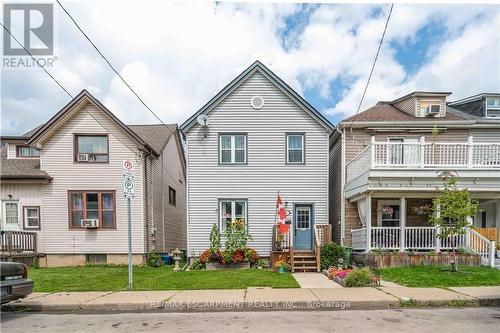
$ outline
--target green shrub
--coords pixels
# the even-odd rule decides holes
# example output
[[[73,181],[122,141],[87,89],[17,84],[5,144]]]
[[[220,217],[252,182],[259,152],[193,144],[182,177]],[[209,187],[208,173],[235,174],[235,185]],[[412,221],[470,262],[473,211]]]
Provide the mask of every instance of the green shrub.
[[[205,265],[197,258],[191,262],[191,263],[189,267],[190,270],[201,270],[205,268]]]
[[[159,267],[163,265],[163,261],[162,261],[160,256],[156,253],[155,252],[151,252],[149,255],[148,259],[147,264],[152,267]]]
[[[345,283],[346,287],[365,287],[370,285],[371,283],[371,275],[372,277],[371,271],[367,268],[362,268],[360,269],[355,269],[348,274],[345,279]]]
[[[342,258],[346,255],[346,251],[344,247],[335,243],[328,243],[330,244],[323,245],[320,252],[321,258],[320,257],[321,263],[321,269],[327,269],[332,266],[338,266],[338,258]]]

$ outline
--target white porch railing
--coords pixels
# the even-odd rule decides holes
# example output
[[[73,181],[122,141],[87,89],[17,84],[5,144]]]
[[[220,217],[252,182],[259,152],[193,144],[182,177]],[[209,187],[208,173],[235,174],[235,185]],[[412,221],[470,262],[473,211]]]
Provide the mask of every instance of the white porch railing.
[[[436,227],[402,227],[384,227],[371,227],[369,233],[366,228],[351,230],[353,250],[365,250],[370,251],[375,249],[386,250],[397,250],[401,251],[410,250],[449,250],[463,248],[467,248],[480,256],[483,264],[494,267],[494,260],[495,242],[489,240],[472,229],[463,235],[439,239]],[[401,243],[402,232],[404,232],[404,244]]]
[[[469,233],[469,247],[472,251],[476,253],[481,257],[483,264],[489,265],[493,267],[494,265],[494,260],[495,242],[490,241],[485,237],[476,231],[471,229]]]
[[[373,136],[371,143],[355,157],[346,164],[347,173],[345,178],[348,183],[368,170],[372,168],[481,168],[485,169],[490,168],[500,168],[500,143],[474,143],[471,136],[467,142],[459,142],[451,143],[437,142],[433,143],[425,142],[424,137],[421,137],[419,142],[376,142]]]

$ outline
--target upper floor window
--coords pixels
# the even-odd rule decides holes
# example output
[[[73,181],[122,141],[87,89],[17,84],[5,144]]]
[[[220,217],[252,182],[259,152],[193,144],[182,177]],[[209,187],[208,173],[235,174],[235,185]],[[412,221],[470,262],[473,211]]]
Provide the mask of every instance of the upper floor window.
[[[176,206],[176,190],[173,188],[169,186],[168,188],[169,190],[169,204]]]
[[[487,97],[486,100],[486,111],[485,116],[491,118],[500,118],[500,97]]]
[[[301,164],[305,163],[305,154],[304,145],[305,141],[304,134],[286,134],[286,162],[289,164]]]
[[[33,147],[25,146],[17,146],[17,157],[39,157],[40,155],[40,151],[37,149]]]
[[[40,207],[36,206],[24,206],[23,208],[24,224],[24,229],[40,229]]]
[[[82,220],[96,220],[95,224],[97,228],[108,228],[113,229],[116,227],[115,214],[115,192],[113,191],[106,192],[102,191],[89,191],[85,192],[75,191],[69,191],[69,212],[70,228],[83,228]]]
[[[108,135],[99,135],[77,134],[75,137],[75,162],[85,162],[104,163],[109,161],[109,150]]]
[[[222,164],[246,164],[246,158],[247,142],[245,134],[220,134],[219,141],[219,162]]]

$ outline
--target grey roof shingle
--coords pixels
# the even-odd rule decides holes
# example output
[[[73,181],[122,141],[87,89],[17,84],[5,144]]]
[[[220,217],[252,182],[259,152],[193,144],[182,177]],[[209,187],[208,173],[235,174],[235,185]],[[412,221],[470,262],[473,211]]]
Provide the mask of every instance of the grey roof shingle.
[[[167,142],[171,136],[177,129],[177,124],[169,124],[165,125],[161,124],[157,124],[153,125],[126,125],[134,132],[151,147],[155,151],[160,154],[162,149]]]
[[[17,179],[21,178],[38,179],[51,179],[50,175],[46,172],[40,169],[40,163],[39,159],[8,159],[2,158],[0,161],[0,175],[1,179]]]

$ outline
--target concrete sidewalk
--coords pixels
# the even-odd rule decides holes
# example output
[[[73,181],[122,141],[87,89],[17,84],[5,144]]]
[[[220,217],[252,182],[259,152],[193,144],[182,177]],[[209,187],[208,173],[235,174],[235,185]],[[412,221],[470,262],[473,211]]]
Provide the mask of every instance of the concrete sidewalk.
[[[500,287],[474,287],[445,289],[431,288],[384,287],[376,288],[306,288],[288,289],[254,288],[235,290],[197,290],[175,291],[87,292],[34,293],[25,299],[3,306],[1,310],[54,311],[122,312],[159,311],[173,312],[190,311],[250,311],[293,310],[330,310],[353,309],[385,309],[409,306],[457,306],[500,305]]]

